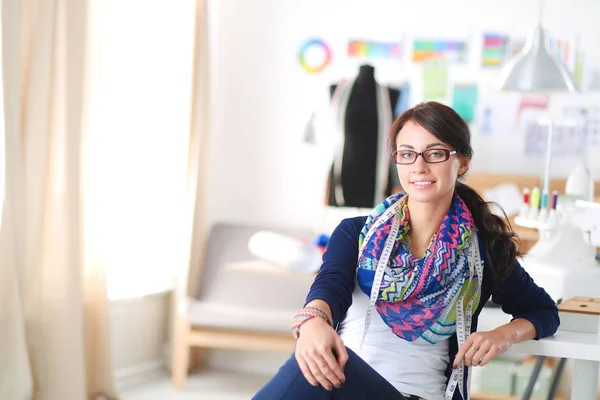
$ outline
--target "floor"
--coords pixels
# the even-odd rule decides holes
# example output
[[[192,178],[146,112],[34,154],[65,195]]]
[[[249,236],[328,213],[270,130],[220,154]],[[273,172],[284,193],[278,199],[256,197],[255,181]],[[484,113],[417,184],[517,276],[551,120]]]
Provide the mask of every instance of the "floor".
[[[121,400],[218,400],[249,400],[268,380],[269,376],[260,376],[228,371],[205,370],[200,373],[194,373],[190,375],[184,389],[176,390],[171,386],[170,377],[166,374],[151,382],[127,388],[121,391]]]
[[[202,372],[192,373],[183,389],[177,390],[171,386],[170,377],[166,372],[149,382],[139,385],[129,387],[120,391],[120,400],[250,400],[255,393],[267,382],[270,377],[245,373],[217,370],[203,370]],[[600,390],[598,398],[600,400]]]

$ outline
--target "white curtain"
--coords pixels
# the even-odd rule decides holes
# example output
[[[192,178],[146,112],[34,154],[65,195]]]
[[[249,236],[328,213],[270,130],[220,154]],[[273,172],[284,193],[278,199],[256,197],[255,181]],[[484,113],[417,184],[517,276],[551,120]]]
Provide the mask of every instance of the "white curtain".
[[[6,156],[6,187],[0,238],[0,319],[0,399],[37,399],[62,400],[89,399],[101,395],[111,398],[117,398],[113,384],[108,331],[108,308],[103,270],[92,263],[86,263],[84,252],[84,204],[81,194],[82,162],[81,158],[87,114],[89,5],[86,0],[3,0],[2,37]]]
[[[2,0],[2,42],[6,154],[6,186],[0,240],[0,399],[41,399],[45,400],[116,399],[111,354],[106,277],[107,269],[118,270],[130,264],[147,273],[148,259],[171,274],[174,269],[181,269],[184,283],[187,265],[198,257],[195,233],[202,233],[208,152],[208,48],[206,2],[190,0],[172,5],[163,22],[172,23],[170,35],[157,36],[154,19],[162,7],[170,8],[168,2],[152,4],[155,14],[132,23],[128,15],[135,15],[145,5],[143,1],[43,0]],[[128,289],[141,279],[135,271],[116,288]],[[123,38],[134,46],[122,46],[114,26],[124,27]],[[161,143],[171,146],[161,151]]]

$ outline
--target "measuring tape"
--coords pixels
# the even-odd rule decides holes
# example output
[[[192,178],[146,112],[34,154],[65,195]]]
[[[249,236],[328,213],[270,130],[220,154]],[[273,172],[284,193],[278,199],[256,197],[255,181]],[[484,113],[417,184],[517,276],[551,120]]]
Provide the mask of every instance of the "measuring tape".
[[[392,225],[384,246],[381,256],[377,265],[370,295],[370,300],[365,319],[365,325],[359,347],[359,356],[371,322],[372,311],[378,298],[384,272],[390,260],[394,244],[399,228],[400,221],[396,216],[400,200],[388,208],[368,232],[363,242],[363,248],[374,232],[389,219],[393,218]],[[473,278],[475,272],[477,277],[477,286],[475,294],[470,300],[465,311],[464,307],[464,299],[474,279],[469,279],[469,285],[457,301],[456,308],[456,316],[458,347],[462,346],[470,334],[474,303],[480,292],[482,286],[483,270],[476,231],[472,233],[468,249],[468,256],[469,278]],[[453,369],[445,394],[445,400],[451,400],[459,382],[464,382],[464,359],[458,369]],[[467,397],[464,396],[462,385],[458,389],[465,400],[469,400],[469,385],[467,385]],[[363,252],[361,248],[359,254]]]
[[[395,240],[399,229],[400,221],[397,217],[397,208],[400,201],[398,201],[386,211],[373,227],[369,231],[363,242],[363,246],[365,246],[374,232],[385,222],[390,218],[393,218],[391,229],[386,239],[382,254],[377,265],[377,266],[371,289],[369,306],[365,318],[365,326],[359,348],[359,355],[363,344],[370,326],[373,307],[376,302],[379,295],[379,291],[384,272],[391,256]],[[359,253],[362,253],[362,248]]]
[[[464,293],[458,300],[456,306],[456,321],[457,327],[456,331],[459,350],[471,333],[471,329],[473,312],[473,305],[481,290],[483,275],[483,264],[480,256],[479,245],[476,232],[473,232],[470,240],[468,252],[469,278],[473,278],[473,273],[477,274],[477,286],[475,294],[470,300],[465,311],[464,309]],[[466,397],[463,391],[464,375],[464,360],[462,360],[460,366],[452,371],[445,394],[445,400],[452,400],[455,390],[460,381],[459,391],[464,400],[470,400],[470,395],[469,390],[471,374],[468,375],[469,379],[466,386]],[[469,279],[469,285],[465,292],[466,294],[473,280]]]

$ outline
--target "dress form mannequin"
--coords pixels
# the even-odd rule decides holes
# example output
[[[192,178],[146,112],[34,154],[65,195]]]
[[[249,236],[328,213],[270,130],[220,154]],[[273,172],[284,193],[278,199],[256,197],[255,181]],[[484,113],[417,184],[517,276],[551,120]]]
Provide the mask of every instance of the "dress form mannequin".
[[[350,93],[344,119],[344,141],[341,168],[341,187],[343,191],[344,204],[339,204],[335,195],[336,180],[333,166],[330,170],[326,203],[332,206],[371,208],[377,205],[376,187],[378,156],[378,144],[381,139],[378,114],[377,85],[375,78],[375,68],[369,65],[362,65]],[[398,178],[394,167],[390,159],[389,164],[385,197],[389,195],[399,187]],[[397,89],[387,88],[386,92],[389,93],[389,112],[393,115],[400,93]],[[335,84],[330,86],[330,94],[333,99],[339,85]],[[383,140],[387,140],[387,132],[390,126],[385,126],[384,130],[386,134]],[[389,161],[389,151],[384,155]]]

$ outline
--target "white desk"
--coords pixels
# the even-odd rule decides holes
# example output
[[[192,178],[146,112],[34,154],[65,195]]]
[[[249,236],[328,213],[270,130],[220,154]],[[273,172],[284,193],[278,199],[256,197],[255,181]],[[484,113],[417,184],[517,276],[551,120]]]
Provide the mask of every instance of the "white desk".
[[[586,333],[563,330],[560,330],[553,336],[536,341],[532,340],[513,345],[509,350],[507,354],[518,354],[555,357],[573,359],[575,364],[572,382],[571,399],[576,400],[595,400],[597,396],[598,377],[600,362],[600,334]]]

